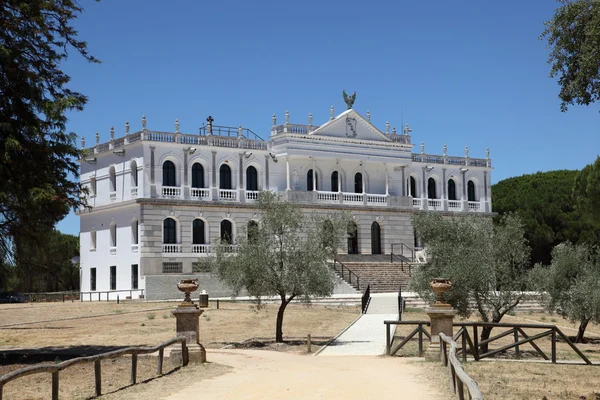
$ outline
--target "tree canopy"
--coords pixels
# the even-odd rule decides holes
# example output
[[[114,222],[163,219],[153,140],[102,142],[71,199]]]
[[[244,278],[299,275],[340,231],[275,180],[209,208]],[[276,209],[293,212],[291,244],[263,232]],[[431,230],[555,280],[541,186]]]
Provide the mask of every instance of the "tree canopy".
[[[531,248],[531,265],[538,263],[549,264],[551,260],[551,252],[553,247],[562,242],[569,241],[573,243],[598,241],[598,232],[576,206],[573,196],[573,188],[579,172],[574,170],[558,170],[520,176],[506,179],[499,182],[492,187],[493,210],[499,214],[496,220],[500,220],[505,214],[516,212],[522,220],[524,226],[525,236]]]
[[[82,11],[76,0],[38,0],[34,1],[0,0],[0,183],[0,246],[6,256],[14,256],[14,241],[18,238],[21,243],[27,238],[32,241],[40,241],[39,232],[46,232],[68,213],[69,209],[82,205],[79,183],[69,177],[78,177],[78,167],[75,161],[79,154],[75,146],[75,134],[66,132],[66,112],[73,110],[82,110],[87,98],[67,86],[71,78],[60,69],[68,57],[68,50],[72,49],[91,62],[99,62],[87,52],[86,43],[77,39],[77,33],[71,24]]]
[[[283,317],[286,306],[296,297],[308,302],[311,296],[325,297],[331,295],[334,287],[334,276],[328,262],[334,252],[341,246],[346,235],[348,217],[341,213],[306,215],[294,204],[283,201],[279,195],[264,191],[259,194],[257,204],[261,213],[257,224],[252,226],[251,230],[240,228],[236,239],[237,255],[229,255],[229,242],[217,247],[214,269],[221,280],[233,289],[237,295],[243,288],[260,304],[261,296],[277,296],[281,300],[276,323],[276,342],[283,342]]]
[[[452,282],[452,288],[446,295],[446,300],[456,308],[461,316],[469,316],[474,308],[484,322],[498,322],[525,298],[523,291],[527,282],[526,268],[529,264],[529,248],[524,237],[524,230],[521,222],[517,216],[510,214],[502,217],[498,223],[494,224],[491,219],[470,214],[463,217],[444,217],[436,213],[421,213],[413,218],[416,231],[427,247],[428,258],[426,263],[416,270],[409,284],[422,298],[433,300],[433,293],[429,285],[433,278],[449,278]],[[486,327],[482,330],[481,339],[488,339],[491,329]]]
[[[600,229],[600,157],[597,157],[596,161],[592,164],[587,165],[576,177],[574,191],[574,196],[580,211],[587,220],[596,227]]]
[[[552,19],[545,23],[545,29],[540,38],[547,40],[550,53],[547,61],[551,65],[550,78],[558,77],[558,83],[560,87],[561,110],[565,112],[570,104],[588,105],[600,99],[600,35],[600,0],[558,0],[561,4],[557,9]]]
[[[537,265],[534,271],[533,276],[538,288],[543,295],[544,302],[549,310],[557,313],[563,317],[580,324],[576,342],[583,342],[586,328],[589,322],[600,323],[600,256],[598,249],[584,244],[575,246],[567,242],[555,247],[552,252],[552,262],[550,266]]]

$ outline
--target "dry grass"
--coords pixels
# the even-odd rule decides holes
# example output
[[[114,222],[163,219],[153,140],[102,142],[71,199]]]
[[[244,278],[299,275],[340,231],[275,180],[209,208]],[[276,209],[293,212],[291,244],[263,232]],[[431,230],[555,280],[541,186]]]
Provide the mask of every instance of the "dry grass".
[[[177,304],[172,302],[158,303],[76,303],[45,303],[12,305],[0,308],[0,321],[5,325],[24,322],[56,320],[67,318],[97,316],[99,317],[38,323],[0,328],[0,347],[4,349],[11,348],[38,348],[53,347],[153,345],[175,336],[175,320],[171,313]],[[251,304],[241,303],[221,302],[218,310],[214,308],[215,303],[211,303],[200,318],[200,328],[201,342],[207,347],[220,347],[233,342],[239,342],[254,338],[274,338],[277,305],[272,303],[257,312]],[[359,315],[359,308],[354,306],[331,306],[290,304],[286,310],[283,329],[286,337],[306,338],[309,333],[314,337],[331,337],[338,333]]]

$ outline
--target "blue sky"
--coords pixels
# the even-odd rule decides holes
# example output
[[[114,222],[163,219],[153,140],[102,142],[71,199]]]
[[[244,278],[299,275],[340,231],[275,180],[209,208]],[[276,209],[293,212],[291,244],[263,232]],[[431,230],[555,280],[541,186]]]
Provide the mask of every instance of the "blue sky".
[[[550,0],[486,2],[472,0],[456,2],[440,1],[280,1],[104,0],[98,3],[89,0],[81,2],[85,9],[76,24],[81,39],[87,40],[90,52],[104,62],[100,65],[90,64],[75,55],[63,66],[72,78],[71,87],[90,97],[85,111],[70,114],[68,129],[85,137],[89,144],[98,130],[102,141],[108,140],[111,125],[120,137],[128,120],[135,131],[141,127],[141,115],[147,115],[149,129],[174,131],[174,120],[178,117],[183,133],[195,133],[209,114],[217,125],[246,126],[266,139],[274,112],[282,122],[287,108],[293,123],[307,123],[307,116],[312,111],[315,125],[327,121],[331,104],[339,114],[345,107],[340,91],[358,92],[354,108],[363,115],[370,109],[372,122],[383,130],[386,121],[400,130],[402,121],[410,124],[416,149],[423,140],[426,153],[440,153],[445,142],[451,155],[463,155],[468,144],[471,157],[485,157],[485,148],[489,146],[494,166],[492,182],[528,173],[558,169],[579,169],[595,160],[600,151],[600,103],[589,107],[571,107],[567,113],[560,113],[557,83],[548,77],[546,42],[538,40],[544,21],[550,19],[558,3]],[[78,234],[79,219],[71,214],[57,226],[64,232]]]

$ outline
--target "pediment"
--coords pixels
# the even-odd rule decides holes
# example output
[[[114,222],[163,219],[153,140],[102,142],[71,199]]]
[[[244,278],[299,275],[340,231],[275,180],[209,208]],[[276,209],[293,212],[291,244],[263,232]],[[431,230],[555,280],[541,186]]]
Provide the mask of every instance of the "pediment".
[[[312,136],[325,136],[339,138],[390,142],[391,140],[386,135],[355,111],[351,109],[346,111],[335,118],[321,126],[309,134]]]

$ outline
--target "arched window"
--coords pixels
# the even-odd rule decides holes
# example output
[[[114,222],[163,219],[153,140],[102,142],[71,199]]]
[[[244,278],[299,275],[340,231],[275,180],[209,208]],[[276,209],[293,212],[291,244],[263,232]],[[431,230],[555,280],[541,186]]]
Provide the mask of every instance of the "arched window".
[[[136,245],[138,244],[138,239],[139,235],[138,234],[138,223],[137,219],[135,219],[132,221],[131,228],[131,244]]]
[[[195,219],[193,222],[192,229],[192,244],[206,244],[205,241],[205,224],[203,220],[199,219]]]
[[[428,186],[427,184],[428,189],[428,193],[427,194],[429,199],[435,199],[437,198],[436,187],[436,180],[430,177],[428,180]]]
[[[448,182],[448,200],[457,200],[456,195],[456,185],[453,179],[449,179]]]
[[[307,189],[308,191],[319,190],[318,181],[318,176],[316,170],[314,174],[315,181],[316,179],[315,186],[313,186],[313,170],[309,169],[307,173]]]
[[[347,229],[348,239],[348,254],[357,254],[359,253],[358,248],[358,232],[356,223],[354,221],[350,221],[348,224]]]
[[[130,165],[131,177],[131,187],[137,187],[138,185],[138,179],[137,172],[138,174],[137,168],[137,164],[135,160],[132,160]]]
[[[116,247],[117,245],[117,228],[116,223],[112,223],[110,226],[110,243],[111,247]]]
[[[92,197],[96,196],[97,191],[97,187],[96,178],[94,177],[93,176],[90,180],[90,196]]]
[[[163,223],[163,244],[177,244],[176,226],[176,221],[171,218],[166,218]]]
[[[192,167],[192,187],[195,188],[203,188],[205,187],[204,180],[204,171],[203,166],[199,163],[195,163]]]
[[[253,220],[252,220],[248,222],[247,229],[247,237],[249,242],[251,243],[255,243],[258,241],[259,235],[259,227],[257,222]]]
[[[374,221],[371,226],[371,248],[372,246],[371,253],[374,254],[381,254],[381,238],[380,225],[375,221]]]
[[[338,171],[334,171],[331,175],[331,191],[334,192],[338,192],[339,190],[339,176]]]
[[[110,192],[115,192],[116,190],[116,173],[114,165],[113,167],[112,165],[109,169]]]
[[[363,193],[363,178],[362,173],[356,173],[354,179],[354,183],[355,193]]]
[[[220,189],[228,189],[228,190],[232,189],[232,180],[231,171],[230,167],[226,164],[222,164],[219,170],[220,180]]]
[[[225,243],[232,244],[233,244],[233,238],[232,225],[231,221],[227,220],[222,220],[220,224],[220,228],[221,232],[220,233],[221,241]]]
[[[409,195],[413,197],[417,197],[417,187],[415,178],[411,176],[410,179],[409,189],[410,189]]]
[[[468,191],[468,201],[477,201],[476,198],[475,184],[474,183],[471,179],[470,181],[469,179],[467,187]]]
[[[258,174],[256,168],[252,166],[249,166],[246,171],[246,190],[251,191],[257,191],[258,189]]]
[[[175,187],[176,185],[176,170],[175,166],[173,162],[168,160],[163,163],[162,171],[163,173],[163,180],[162,185],[164,186],[171,187]]]

